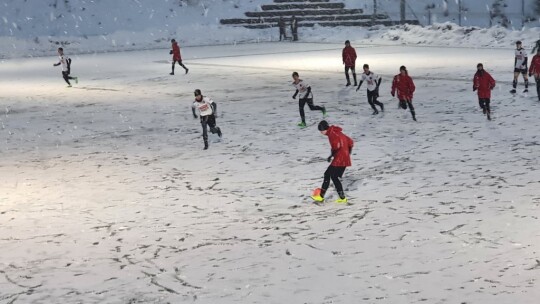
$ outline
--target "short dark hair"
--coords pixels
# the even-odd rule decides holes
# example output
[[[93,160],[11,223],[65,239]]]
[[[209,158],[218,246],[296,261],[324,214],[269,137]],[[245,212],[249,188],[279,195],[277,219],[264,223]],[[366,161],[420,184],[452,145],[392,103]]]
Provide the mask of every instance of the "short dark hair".
[[[368,68],[369,70],[369,65],[367,64],[365,64],[364,63],[363,68]]]
[[[58,48],[59,51],[63,51],[63,48],[61,47]]]
[[[293,78],[294,76],[298,76],[300,75],[296,72],[293,72],[292,74]]]
[[[320,131],[324,131],[329,129],[329,125],[327,121],[326,120],[322,120],[318,125],[318,130]]]
[[[477,69],[478,67],[482,67],[483,69],[483,64],[482,63],[478,63],[477,65]]]

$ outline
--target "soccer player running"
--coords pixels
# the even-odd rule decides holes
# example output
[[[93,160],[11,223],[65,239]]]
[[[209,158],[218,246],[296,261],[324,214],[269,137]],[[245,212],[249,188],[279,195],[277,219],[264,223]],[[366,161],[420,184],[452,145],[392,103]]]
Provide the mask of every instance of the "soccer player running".
[[[305,114],[304,109],[306,102],[312,112],[314,110],[320,110],[325,117],[326,115],[326,108],[323,106],[317,106],[313,104],[313,95],[311,90],[311,86],[303,81],[303,80],[299,78],[299,74],[294,71],[292,75],[293,81],[292,85],[296,88],[296,92],[292,97],[294,100],[299,94],[299,109],[301,121],[298,125],[299,127],[304,128],[306,127]]]
[[[412,79],[408,74],[408,72],[405,66],[400,66],[400,74],[395,75],[393,79],[392,85],[391,94],[394,98],[397,90],[397,95],[399,102],[399,107],[405,110],[409,108],[412,115],[412,119],[416,122],[415,110],[412,103],[413,95],[415,91],[415,87],[414,83]]]
[[[68,85],[68,87],[72,87],[72,86],[69,80],[75,80],[76,83],[78,83],[78,77],[74,77],[70,76],[71,68],[71,64],[72,60],[66,55],[65,56],[64,51],[62,47],[58,48],[58,53],[60,61],[57,63],[53,64],[53,66],[57,66],[62,65],[62,74],[63,78]]]
[[[339,198],[335,203],[347,203],[348,201],[344,193],[342,184],[340,180],[341,179],[346,168],[352,165],[350,157],[354,143],[351,138],[342,133],[342,128],[333,125],[331,126],[324,120],[319,123],[318,128],[321,134],[328,136],[328,139],[331,146],[331,154],[326,160],[331,163],[325,172],[323,182],[319,192],[314,193],[311,197],[316,202],[324,202],[324,197],[330,184],[330,179],[334,184],[334,186],[338,193]]]
[[[473,85],[473,91],[478,91],[479,106],[483,109],[483,114],[487,115],[487,119],[491,121],[490,101],[491,95],[491,91],[495,86],[495,81],[492,77],[488,72],[484,70],[482,62],[477,65],[477,71],[474,76]]]
[[[514,71],[513,88],[510,92],[515,95],[519,76],[521,74],[523,75],[525,88],[523,92],[524,93],[528,92],[528,82],[527,71],[528,59],[526,50],[522,48],[522,44],[521,40],[516,42],[515,58]]]
[[[384,105],[376,99],[379,97],[379,88],[381,81],[380,77],[374,73],[370,71],[368,64],[364,64],[363,67],[364,72],[361,77],[361,80],[356,90],[357,91],[359,90],[365,80],[367,83],[367,96],[368,102],[374,111],[372,114],[375,115],[380,113],[378,111],[374,105],[378,105],[384,113]]]
[[[211,98],[203,96],[201,90],[197,89],[194,91],[195,99],[192,106],[192,110],[194,118],[198,118],[197,115],[196,110],[198,110],[203,131],[204,150],[207,150],[209,146],[208,139],[207,126],[209,126],[212,134],[216,133],[221,139],[222,133],[219,127],[216,126],[217,105]]]
[[[534,76],[536,84],[536,88],[538,97],[540,102],[540,47],[536,48],[537,52],[532,59],[529,71],[529,76]]]

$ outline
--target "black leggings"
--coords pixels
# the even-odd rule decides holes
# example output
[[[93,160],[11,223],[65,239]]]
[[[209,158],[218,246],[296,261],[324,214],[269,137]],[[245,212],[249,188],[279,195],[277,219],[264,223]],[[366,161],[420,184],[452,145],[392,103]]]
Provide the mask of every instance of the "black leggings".
[[[374,91],[367,90],[367,94],[368,102],[374,111],[377,111],[375,105],[379,105],[381,108],[382,110],[382,102],[381,104],[378,100],[377,102],[378,94],[377,90],[372,90]]]
[[[353,77],[355,85],[356,85],[357,81],[356,72],[355,73],[355,68],[353,65],[352,67],[346,66],[345,68],[345,72],[347,83],[350,83],[349,70],[349,68],[352,72]]]
[[[299,99],[299,110],[302,122],[306,123],[305,122],[305,116],[304,107],[307,102],[308,107],[309,105],[310,110],[318,110],[322,111],[323,109],[323,107],[314,105],[313,102],[313,98],[303,98]]]
[[[183,64],[181,60],[179,61],[173,60],[172,67],[172,71],[174,74],[175,66],[176,62],[178,62],[178,64],[186,70],[187,70],[187,67]]]
[[[479,106],[488,113],[490,113],[490,99],[488,98],[479,98]]]
[[[408,100],[401,100],[400,99],[399,104],[401,108],[406,110],[408,106],[412,115],[414,116],[415,115],[415,111],[413,106],[412,101]]]
[[[344,198],[343,186],[342,185],[340,179],[342,177],[346,167],[339,167],[330,165],[327,169],[324,174],[324,178],[323,183],[321,187],[321,196],[324,196],[329,186],[330,182],[331,179],[333,183],[340,197],[340,198]]]
[[[205,144],[208,142],[208,137],[207,126],[211,127],[210,128],[210,132],[213,134],[217,133],[219,128],[217,127],[216,126],[216,121],[215,116],[216,115],[213,114],[205,116],[200,116],[200,119],[203,131],[203,140]]]
[[[71,85],[69,80],[72,79],[76,79],[73,77],[69,76],[70,72],[69,70],[67,71],[62,71],[62,74],[63,78],[68,85]]]
[[[535,76],[536,87],[537,91],[537,95],[540,100],[540,76]]]

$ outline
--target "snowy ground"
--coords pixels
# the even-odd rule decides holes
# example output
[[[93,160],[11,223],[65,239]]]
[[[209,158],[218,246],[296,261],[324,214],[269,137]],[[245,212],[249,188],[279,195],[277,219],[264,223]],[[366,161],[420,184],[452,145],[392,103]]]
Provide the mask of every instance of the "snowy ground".
[[[508,50],[359,46],[359,65],[365,62],[384,77],[380,100],[388,106],[385,113],[374,118],[365,100],[365,90],[345,89],[340,57],[341,45],[275,44],[187,48],[183,52],[190,74],[170,76],[167,50],[74,56],[73,71],[82,81],[72,89],[65,88],[55,57],[5,61],[0,64],[0,103],[3,113],[0,119],[0,303],[503,303],[534,303],[540,295],[540,234],[537,229],[540,212],[540,178],[538,157],[540,150],[540,104],[535,95],[509,97],[513,52]],[[290,73],[295,70],[312,85],[316,102],[329,108],[329,122],[339,124],[356,142],[352,163],[343,180],[352,205],[313,205],[306,198],[312,189],[320,186],[329,150],[327,139],[315,130],[321,114],[307,111],[309,128],[298,130],[297,102],[291,99]],[[199,88],[219,102],[219,123],[225,135],[222,141],[212,136],[210,149],[203,152],[199,121],[191,117],[190,105],[194,88]],[[418,86],[415,101],[419,123],[414,123],[389,95],[390,78],[402,64],[407,65]],[[470,80],[479,61],[499,81],[492,100],[494,121],[488,122],[479,110]]]

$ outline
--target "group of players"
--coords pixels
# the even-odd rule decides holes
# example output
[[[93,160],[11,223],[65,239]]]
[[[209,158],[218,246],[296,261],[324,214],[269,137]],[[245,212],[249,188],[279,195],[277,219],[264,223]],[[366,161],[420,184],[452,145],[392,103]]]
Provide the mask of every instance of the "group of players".
[[[342,52],[342,60],[345,67],[346,86],[351,86],[349,71],[351,71],[354,80],[354,84],[357,92],[365,81],[367,88],[367,100],[373,111],[373,115],[379,114],[378,106],[384,113],[384,104],[378,101],[380,83],[381,85],[382,78],[370,70],[369,64],[364,64],[360,82],[358,84],[355,68],[357,56],[355,49],[352,47],[348,39]],[[404,65],[399,68],[400,73],[394,76],[392,84],[391,94],[398,97],[400,108],[405,109],[409,108],[414,121],[416,121],[416,114],[412,101],[415,88],[414,82],[408,74],[407,68]],[[310,86],[300,79],[298,73],[294,71],[293,76],[293,85],[296,89],[293,99],[300,93],[299,107],[301,122],[297,125],[302,128],[306,127],[304,107],[307,104],[311,110],[319,110],[323,112],[323,117],[327,115],[325,106],[316,106],[313,102],[313,96]]]
[[[351,138],[342,133],[342,129],[337,126],[330,126],[326,120],[322,120],[317,127],[320,132],[328,137],[331,147],[331,154],[327,160],[331,163],[325,172],[322,187],[316,189],[311,197],[315,202],[323,202],[325,194],[332,179],[339,196],[336,203],[348,203],[340,179],[343,175],[345,168],[351,165],[350,156],[354,143]],[[368,103],[373,110],[373,115],[379,114],[377,106],[384,112],[384,104],[378,101],[381,77],[371,71],[368,64],[364,64],[360,82],[358,82],[355,68],[357,55],[355,50],[347,39],[342,52],[342,60],[345,67],[346,86],[351,86],[349,71],[351,71],[357,92],[365,81],[366,82]],[[540,102],[540,39],[533,50],[538,52],[533,58],[529,70],[527,51],[523,49],[521,40],[516,42],[513,87],[510,93],[515,94],[518,82],[519,74],[523,75],[525,89],[524,93],[528,92],[528,78],[534,74],[538,97]],[[212,134],[216,134],[221,138],[222,134],[221,129],[216,125],[217,105],[211,98],[203,95],[200,89],[196,89],[194,93],[195,99],[192,105],[193,114],[194,118],[199,118],[203,131],[204,150],[208,149],[208,126]],[[413,120],[416,121],[416,113],[412,102],[415,89],[414,83],[405,66],[400,66],[399,74],[395,75],[392,82],[391,95],[398,98],[400,109],[409,109]],[[473,91],[477,91],[479,104],[488,120],[491,120],[491,112],[490,105],[491,93],[496,83],[492,76],[484,69],[483,64],[479,63],[473,79]],[[326,118],[326,107],[314,105],[311,86],[302,80],[297,72],[293,72],[292,76],[293,80],[292,84],[296,89],[292,99],[299,97],[299,109],[301,121],[298,126],[302,128],[306,127],[304,107],[306,103],[310,109],[320,111]],[[53,66],[62,65],[62,77],[71,88],[70,79],[78,83],[78,77],[70,76],[71,70],[71,59],[65,55],[62,48],[58,48],[60,61]],[[173,55],[171,75],[174,75],[174,70],[177,62],[188,73],[189,69],[183,64],[178,43],[172,38],[170,54]]]
[[[516,94],[519,75],[522,74],[524,81],[524,89],[523,93],[527,93],[529,83],[527,75],[530,77],[534,75],[536,83],[537,95],[540,102],[540,39],[533,50],[533,52],[538,52],[532,57],[530,68],[528,66],[528,56],[526,51],[523,47],[521,41],[516,41],[516,45],[514,65],[514,76],[510,93]],[[488,72],[484,70],[483,64],[479,63],[477,66],[477,71],[473,79],[473,90],[478,92],[479,105],[488,120],[491,120],[491,111],[490,106],[491,92],[495,86],[496,82]]]

